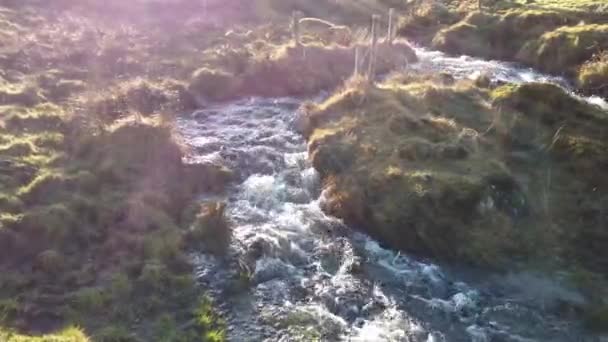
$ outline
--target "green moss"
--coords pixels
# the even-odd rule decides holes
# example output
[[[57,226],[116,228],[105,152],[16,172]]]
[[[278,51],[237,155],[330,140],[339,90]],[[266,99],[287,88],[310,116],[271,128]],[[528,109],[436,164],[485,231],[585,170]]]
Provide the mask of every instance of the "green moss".
[[[211,300],[207,297],[202,297],[199,301],[198,305],[194,313],[196,325],[203,331],[202,339],[206,342],[221,342],[226,341],[224,326],[226,324],[218,317],[213,308]]]
[[[90,342],[90,340],[80,328],[68,328],[60,332],[46,335],[42,336],[28,336],[12,332],[12,331],[0,328],[0,340],[8,342]]]

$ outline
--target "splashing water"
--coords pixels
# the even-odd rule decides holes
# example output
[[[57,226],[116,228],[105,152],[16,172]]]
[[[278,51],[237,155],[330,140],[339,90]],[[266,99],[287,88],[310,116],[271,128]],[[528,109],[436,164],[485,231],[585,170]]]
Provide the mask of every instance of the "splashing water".
[[[526,286],[508,286],[521,280],[530,283],[529,278],[491,276],[443,267],[407,256],[385,248],[364,234],[353,231],[334,218],[326,216],[319,207],[325,196],[320,191],[319,177],[307,161],[306,144],[292,127],[300,101],[296,99],[262,99],[256,98],[212,107],[179,119],[178,127],[195,151],[196,159],[221,161],[237,171],[238,181],[228,192],[229,216],[234,228],[234,240],[229,255],[222,259],[203,254],[194,255],[197,278],[213,297],[226,320],[229,341],[477,341],[592,341],[575,321],[562,319],[555,303],[570,302],[578,295],[547,280],[539,284],[551,284],[557,289],[541,301],[526,293]],[[493,70],[494,77],[512,82],[547,81],[563,84],[562,80],[538,74],[528,69],[518,69],[504,63],[481,61],[465,57],[451,58],[436,52],[418,50],[421,60],[415,67],[447,69],[464,77],[470,75],[472,70]]]

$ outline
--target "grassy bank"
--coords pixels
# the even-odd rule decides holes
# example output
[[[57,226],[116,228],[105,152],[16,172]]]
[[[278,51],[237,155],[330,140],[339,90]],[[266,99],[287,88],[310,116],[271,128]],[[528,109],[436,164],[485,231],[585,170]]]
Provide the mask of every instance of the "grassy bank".
[[[386,12],[387,4],[371,1],[356,7],[348,2],[324,3],[317,7],[301,1],[207,1],[207,6],[195,1],[57,1],[52,4],[34,0],[4,2],[0,9],[0,223],[0,339],[12,341],[224,341],[224,326],[202,288],[194,282],[188,254],[192,249],[221,255],[229,247],[231,234],[223,203],[197,203],[196,197],[202,193],[221,193],[233,174],[220,164],[188,164],[188,153],[172,126],[175,116],[213,102],[248,96],[281,96],[310,95],[339,86],[354,70],[354,50],[362,44],[353,33],[337,38],[319,31],[302,30],[302,45],[295,46],[289,28],[291,10],[298,9],[306,16],[316,16],[318,11],[335,14],[332,20],[351,23],[367,21],[371,12]],[[400,42],[390,47],[381,44],[377,72],[384,73],[416,58],[408,45]]]
[[[435,75],[423,76],[406,74],[397,76],[373,88],[353,82],[324,102],[308,106],[304,130],[309,142],[309,153],[314,166],[321,174],[326,194],[324,210],[367,232],[392,247],[449,262],[465,262],[482,267],[500,270],[533,269],[549,272],[565,269],[572,282],[588,295],[592,307],[584,309],[589,315],[604,304],[603,276],[608,272],[608,257],[601,246],[608,242],[604,227],[608,180],[596,171],[607,168],[606,150],[608,113],[572,97],[557,86],[545,84],[507,85],[495,87],[469,81],[452,84]]]
[[[447,2],[421,1],[419,5],[414,7],[401,19],[400,30],[401,34],[417,40],[434,48],[453,54],[464,54],[490,59],[496,59],[520,62],[546,72],[565,76],[575,81],[579,79],[578,85],[581,90],[590,93],[605,95],[605,90],[594,88],[580,79],[587,79],[590,72],[589,64],[594,64],[593,73],[600,73],[591,77],[600,78],[605,77],[603,70],[605,61],[599,57],[608,49],[606,34],[608,15],[608,9],[602,1],[548,1],[518,2],[506,1],[486,3],[482,10],[469,6],[464,9]]]
[[[0,247],[0,338],[4,341],[220,341],[224,339],[223,324],[200,288],[195,283],[187,254],[194,237],[211,228],[203,224],[190,225],[196,220],[204,220],[209,214],[193,200],[202,192],[220,192],[231,177],[231,172],[220,165],[185,163],[186,150],[180,144],[172,127],[173,116],[197,106],[187,88],[190,74],[198,65],[195,57],[200,50],[212,46],[213,35],[222,36],[219,29],[207,26],[205,35],[194,38],[203,24],[186,23],[179,37],[170,37],[146,22],[127,27],[117,17],[111,21],[101,15],[86,14],[90,7],[68,8],[74,4],[66,1],[49,6],[34,2],[17,2],[0,7],[0,65]],[[201,243],[215,245],[215,240],[230,231],[215,224],[216,233]],[[67,326],[78,326],[83,328],[62,330]]]

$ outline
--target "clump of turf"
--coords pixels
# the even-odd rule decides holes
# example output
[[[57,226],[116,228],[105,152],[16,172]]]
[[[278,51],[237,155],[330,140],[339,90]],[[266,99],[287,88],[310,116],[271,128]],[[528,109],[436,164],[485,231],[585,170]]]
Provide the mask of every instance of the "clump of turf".
[[[419,5],[412,8],[407,15],[401,17],[398,26],[398,33],[426,44],[430,42],[437,31],[444,27],[455,23],[458,19],[459,15],[440,2],[436,1],[424,1]]]
[[[133,324],[142,313],[128,309],[123,302],[136,303],[147,310],[145,315],[153,318],[161,312],[172,312],[171,317],[187,312],[199,294],[192,280],[191,270],[185,256],[187,231],[181,228],[184,209],[203,191],[221,191],[232,175],[226,168],[214,165],[189,165],[184,162],[184,152],[174,140],[171,128],[151,120],[125,120],[95,134],[72,134],[66,145],[60,145],[69,158],[53,165],[37,164],[32,177],[5,190],[0,205],[14,215],[3,214],[0,244],[3,248],[0,269],[7,277],[15,272],[14,261],[19,260],[19,266],[32,270],[26,281],[34,290],[44,283],[46,291],[42,296],[29,292],[19,282],[1,282],[0,287],[2,296],[22,291],[10,322],[25,322],[17,328],[29,331],[36,320],[43,320],[50,325],[44,330],[57,328],[67,322],[76,323],[104,336],[113,336],[109,330],[99,330],[118,322]],[[32,313],[27,308],[47,307],[46,296],[54,296],[57,288],[74,300],[58,305],[53,315],[42,309]],[[102,311],[108,313],[103,320],[92,321],[87,318]],[[132,333],[145,334],[136,327],[128,326]],[[34,141],[47,142],[36,134]],[[198,333],[196,325],[187,333]],[[72,128],[72,123],[66,121],[65,126]],[[39,153],[29,149],[25,154]],[[158,298],[172,298],[169,302]],[[12,124],[14,130],[21,126]]]
[[[201,206],[201,211],[196,216],[188,235],[189,242],[196,246],[200,246],[204,249],[216,255],[221,255],[226,253],[231,241],[232,231],[225,215],[226,203],[207,203]]]
[[[145,79],[139,78],[120,83],[104,92],[100,93],[85,93],[79,98],[79,102],[86,108],[106,123],[111,123],[119,118],[135,114],[135,115],[148,116],[169,111],[175,112],[195,108],[196,104],[182,83],[174,80],[153,81]]]
[[[598,205],[608,199],[601,190],[608,186],[608,179],[591,175],[594,171],[608,166],[605,125],[608,119],[600,109],[573,97],[557,86],[549,84],[506,85],[494,89],[479,88],[471,82],[458,82],[453,85],[438,84],[431,80],[397,78],[373,88],[350,86],[321,103],[307,108],[305,133],[308,138],[310,158],[324,180],[326,199],[323,205],[325,210],[368,232],[394,247],[447,260],[458,260],[491,267],[505,267],[515,260],[575,260],[587,269],[606,270],[605,253],[581,247],[593,241],[604,241],[606,235],[594,225],[580,224],[579,218],[589,209],[591,223],[602,218]],[[588,189],[594,189],[594,202],[587,202]],[[551,172],[551,181],[547,181],[547,172]]]
[[[20,334],[10,331],[5,330],[0,328],[0,340],[8,342],[80,342],[90,342],[91,340],[82,330],[78,328],[73,327],[71,328],[67,328],[57,333],[41,336],[29,336]]]
[[[225,100],[238,94],[242,81],[234,75],[222,70],[213,70],[205,67],[195,71],[193,74],[188,88],[191,93],[212,100]]]
[[[355,47],[363,51],[363,46],[340,46],[336,45],[326,46],[316,43],[299,46],[287,44],[274,47],[264,55],[254,57],[243,72],[235,74],[219,70],[213,70],[206,68],[200,69],[193,74],[189,88],[194,96],[215,100],[241,96],[294,96],[315,94],[322,90],[333,88],[352,75],[354,69],[355,55]],[[415,52],[405,43],[397,42],[392,46],[383,43],[379,45],[376,73],[381,74],[416,60]]]
[[[580,65],[591,58],[594,54],[606,49],[608,49],[608,25],[592,24],[587,25],[582,25],[562,27],[544,34],[537,39],[527,43],[518,54],[518,59],[535,66],[544,71],[555,73],[559,73],[564,71],[572,73],[576,71]]]
[[[489,59],[500,59],[521,62],[546,72],[574,77],[584,63],[594,55],[608,48],[606,40],[606,15],[561,9],[523,6],[516,6],[500,11],[469,12],[460,22],[446,24],[424,25],[417,32],[408,24],[416,18],[413,14],[403,20],[401,32],[405,35],[422,36],[423,42],[431,43],[434,48],[454,54],[478,56]]]
[[[438,32],[432,43],[434,47],[451,53],[479,56],[487,58],[512,60],[516,58],[518,52],[529,41],[537,38],[543,34],[565,25],[573,25],[577,23],[578,18],[573,15],[564,14],[558,11],[546,10],[514,9],[501,14],[481,12],[472,12],[461,21]]]
[[[598,53],[598,54],[584,64],[580,69],[578,73],[578,78],[577,80],[579,88],[588,93],[596,93],[608,99],[608,50]]]

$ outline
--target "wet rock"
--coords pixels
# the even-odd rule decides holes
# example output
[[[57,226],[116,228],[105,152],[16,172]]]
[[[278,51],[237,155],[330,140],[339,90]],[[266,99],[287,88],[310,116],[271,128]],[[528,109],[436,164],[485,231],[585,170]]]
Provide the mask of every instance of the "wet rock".
[[[201,205],[200,210],[196,217],[194,222],[187,235],[187,240],[190,245],[202,247],[204,250],[217,255],[221,255],[226,253],[231,241],[232,235],[232,230],[225,215],[226,203],[220,202],[209,202]]]
[[[262,258],[256,262],[255,271],[252,279],[253,283],[258,284],[264,283],[270,281],[274,279],[281,278],[293,271],[292,270],[292,267],[279,259],[275,258]]]

